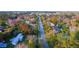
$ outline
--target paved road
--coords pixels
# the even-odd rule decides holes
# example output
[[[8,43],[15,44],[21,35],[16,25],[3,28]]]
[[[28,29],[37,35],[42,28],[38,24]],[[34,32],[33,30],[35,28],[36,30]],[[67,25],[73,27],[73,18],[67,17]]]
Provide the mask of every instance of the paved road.
[[[44,48],[48,48],[48,43],[46,42],[44,30],[42,22],[40,16],[38,16],[39,27],[40,37],[42,41],[43,45]]]

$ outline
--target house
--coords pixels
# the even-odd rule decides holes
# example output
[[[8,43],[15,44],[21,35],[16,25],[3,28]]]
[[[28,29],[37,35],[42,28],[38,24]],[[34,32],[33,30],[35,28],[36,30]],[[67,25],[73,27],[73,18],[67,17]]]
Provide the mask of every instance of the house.
[[[12,19],[8,19],[8,22],[10,26],[14,26],[16,24],[16,20]]]
[[[14,26],[15,25],[17,21],[16,22],[17,17],[9,17],[8,19],[8,23],[10,26]]]
[[[4,32],[4,29],[1,25],[0,28],[0,32]]]

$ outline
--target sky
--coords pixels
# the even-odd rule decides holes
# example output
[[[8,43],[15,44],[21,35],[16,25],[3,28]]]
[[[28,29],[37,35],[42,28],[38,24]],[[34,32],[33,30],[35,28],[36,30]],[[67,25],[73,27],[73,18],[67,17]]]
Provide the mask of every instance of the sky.
[[[0,0],[0,11],[13,11],[11,10],[15,11],[13,10],[20,11],[63,11],[61,10],[68,11],[72,11],[76,10],[77,12],[79,9],[78,5],[79,7],[78,3],[79,4],[77,1],[78,0]]]

